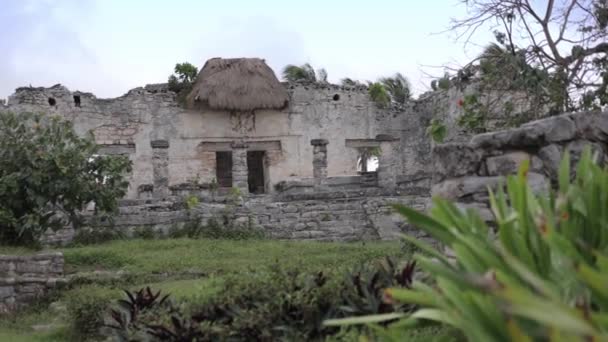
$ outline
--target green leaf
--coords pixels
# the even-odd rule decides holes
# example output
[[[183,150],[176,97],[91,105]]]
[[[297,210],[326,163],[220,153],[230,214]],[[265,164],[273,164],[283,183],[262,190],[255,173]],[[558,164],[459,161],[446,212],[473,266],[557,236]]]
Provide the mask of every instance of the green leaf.
[[[407,316],[403,313],[387,313],[389,314],[384,314],[370,315],[354,317],[335,319],[330,319],[323,321],[323,326],[341,326],[350,325],[367,324],[384,322],[401,318]]]

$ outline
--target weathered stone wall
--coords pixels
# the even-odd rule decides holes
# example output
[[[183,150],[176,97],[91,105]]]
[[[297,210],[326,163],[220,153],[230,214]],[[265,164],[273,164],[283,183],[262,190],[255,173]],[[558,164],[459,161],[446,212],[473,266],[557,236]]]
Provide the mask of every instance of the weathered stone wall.
[[[0,255],[0,313],[7,313],[15,310],[34,302],[46,294],[52,289],[61,284],[65,283],[64,274],[64,260],[62,252],[23,256]]]
[[[182,109],[176,101],[175,95],[163,86],[149,86],[133,89],[123,96],[112,99],[99,99],[90,93],[72,92],[60,85],[47,88],[19,88],[0,110],[40,112],[62,116],[72,121],[76,130],[81,134],[92,131],[103,154],[127,154],[134,163],[127,197],[132,199],[166,195],[165,188],[154,191],[154,184],[164,186],[165,178],[168,187],[187,188],[186,184],[209,184],[215,177],[215,151],[231,151],[234,141],[248,144],[248,150],[265,150],[265,175],[268,179],[266,192],[273,192],[275,184],[284,181],[294,181],[313,177],[313,147],[309,142],[314,139],[327,139],[327,175],[332,177],[357,175],[358,146],[376,146],[375,137],[379,134],[390,134],[398,138],[399,158],[393,173],[411,175],[425,171],[430,148],[421,123],[411,104],[398,108],[380,109],[370,99],[365,87],[343,87],[335,85],[301,84],[286,84],[290,95],[290,106],[282,111],[256,111],[252,113],[232,113],[216,111],[191,111]],[[166,141],[168,146],[157,148],[152,145],[159,141]],[[167,170],[158,167],[165,164],[166,157]],[[159,171],[168,173],[160,176]]]
[[[226,229],[255,229],[261,231],[269,238],[286,239],[344,241],[356,240],[394,239],[401,233],[420,234],[416,229],[405,224],[403,218],[396,215],[390,206],[395,203],[401,203],[424,211],[428,204],[428,197],[416,196],[399,196],[374,187],[369,189],[334,192],[286,194],[273,198],[266,196],[251,198],[245,201],[228,197],[217,198],[215,202],[203,202],[191,210],[187,210],[184,203],[176,199],[172,201],[148,200],[125,200],[120,208],[120,214],[113,219],[112,226],[128,234],[139,228],[149,228],[160,234],[165,234],[191,220],[201,220],[201,224],[207,225],[211,219]],[[96,227],[108,226],[109,223],[95,222]]]
[[[544,117],[530,101],[528,94],[521,92],[493,91],[482,89],[480,82],[472,82],[459,86],[453,85],[447,90],[441,89],[423,94],[419,98],[415,104],[415,111],[421,117],[426,119],[426,128],[431,119],[438,119],[447,127],[447,133],[444,142],[467,142],[475,133],[460,126],[457,121],[465,112],[462,102],[466,96],[473,95],[477,96],[479,103],[486,105],[493,109],[487,116],[484,125],[479,128],[489,132],[504,129],[508,127],[513,127],[523,114],[532,121],[531,113],[539,114],[534,118]]]
[[[462,207],[472,207],[479,208],[484,219],[492,221],[492,215],[488,208],[487,187],[494,188],[504,182],[504,176],[516,172],[524,160],[529,160],[530,167],[527,178],[533,190],[541,192],[547,190],[556,179],[560,161],[564,152],[569,151],[572,161],[576,162],[585,146],[590,146],[597,155],[599,163],[607,161],[608,143],[608,112],[582,112],[584,113],[566,114],[531,122],[523,125],[519,128],[476,135],[468,143],[451,143],[434,146],[433,157],[433,180],[432,195],[456,201]]]

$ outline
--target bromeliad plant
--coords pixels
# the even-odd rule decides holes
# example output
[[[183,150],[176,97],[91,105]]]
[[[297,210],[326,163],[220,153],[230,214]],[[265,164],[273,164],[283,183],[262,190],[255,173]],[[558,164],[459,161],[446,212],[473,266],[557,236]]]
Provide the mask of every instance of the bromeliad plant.
[[[425,254],[417,256],[418,264],[435,279],[430,285],[415,281],[411,289],[387,289],[386,294],[390,301],[418,304],[421,308],[409,315],[402,315],[401,320],[389,326],[389,330],[377,330],[382,334],[397,336],[394,331],[415,326],[423,321],[433,321],[456,327],[471,341],[598,341],[608,339],[608,170],[594,164],[589,148],[582,155],[572,182],[569,158],[566,154],[560,166],[558,190],[548,196],[535,196],[526,182],[528,164],[522,165],[518,174],[507,179],[506,194],[500,187],[496,193],[490,192],[490,202],[496,221],[496,229],[489,227],[474,210],[461,211],[452,203],[436,198],[429,216],[402,206],[396,206],[397,210],[413,224],[430,234],[454,252],[455,259],[447,258],[442,251],[412,237],[405,237],[418,246]],[[389,317],[375,316],[354,323],[379,322],[386,318],[394,319],[395,314]],[[346,320],[325,322],[329,325],[353,323]]]

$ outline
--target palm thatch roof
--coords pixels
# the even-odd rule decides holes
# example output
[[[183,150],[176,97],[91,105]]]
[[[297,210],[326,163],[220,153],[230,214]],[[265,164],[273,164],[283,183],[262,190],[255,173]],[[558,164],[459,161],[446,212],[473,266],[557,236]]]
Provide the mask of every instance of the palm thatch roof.
[[[260,58],[236,58],[232,59],[214,58],[207,61],[198,75],[191,91],[186,98],[186,104],[191,109],[208,107],[214,109],[247,112],[259,109],[284,109],[288,103],[288,94],[286,89],[279,81],[270,67]]]

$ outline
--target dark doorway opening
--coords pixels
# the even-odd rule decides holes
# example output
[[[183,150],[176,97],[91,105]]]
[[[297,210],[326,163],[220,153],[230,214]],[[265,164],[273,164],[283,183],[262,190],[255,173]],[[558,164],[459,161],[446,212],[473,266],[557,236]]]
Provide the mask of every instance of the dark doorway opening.
[[[249,192],[253,194],[263,194],[265,191],[264,164],[265,151],[248,151],[247,154],[248,178]]]
[[[216,176],[217,182],[219,187],[232,187],[232,152],[228,151],[229,152],[216,152]]]

